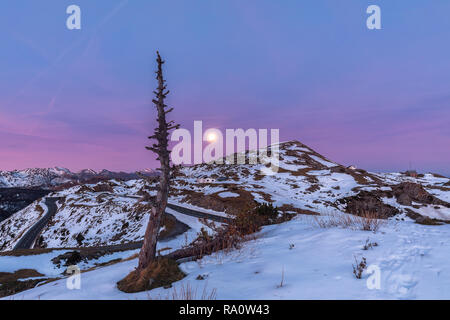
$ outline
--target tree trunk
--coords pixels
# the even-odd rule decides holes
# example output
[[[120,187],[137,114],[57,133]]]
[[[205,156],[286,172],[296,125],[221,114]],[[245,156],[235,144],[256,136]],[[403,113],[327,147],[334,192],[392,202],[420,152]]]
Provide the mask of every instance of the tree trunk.
[[[139,256],[138,272],[144,270],[148,265],[156,259],[156,248],[161,221],[165,211],[168,199],[171,167],[170,169],[170,153],[168,149],[168,136],[171,129],[180,127],[173,124],[173,121],[167,122],[166,118],[166,114],[172,111],[172,109],[168,109],[164,102],[166,96],[170,92],[166,91],[165,81],[163,77],[162,66],[164,62],[161,58],[158,51],[157,58],[158,68],[157,73],[158,86],[155,92],[156,97],[153,101],[157,109],[157,114],[158,126],[155,130],[154,135],[148,138],[157,140],[157,144],[155,144],[151,147],[146,148],[156,153],[160,162],[160,168],[161,174],[159,178],[159,186],[155,205],[152,207],[150,219],[145,233],[144,240]]]
[[[156,255],[156,249],[160,225],[162,218],[165,213],[165,209],[167,204],[168,194],[168,180],[163,173],[160,180],[160,188],[157,195],[157,205],[154,207],[152,207],[150,219],[145,233],[143,244],[139,254],[139,261],[138,270],[143,270],[155,259]]]

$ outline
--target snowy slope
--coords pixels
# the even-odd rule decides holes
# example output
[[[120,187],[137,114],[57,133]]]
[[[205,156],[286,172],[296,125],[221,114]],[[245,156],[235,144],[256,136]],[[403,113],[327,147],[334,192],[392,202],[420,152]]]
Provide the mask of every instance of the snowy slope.
[[[378,233],[338,228],[324,229],[317,227],[312,216],[300,215],[293,220],[284,224],[265,227],[256,240],[246,243],[242,249],[228,253],[219,252],[196,262],[181,263],[181,268],[187,273],[187,277],[172,285],[178,292],[188,285],[198,292],[199,299],[205,287],[207,292],[217,289],[217,299],[450,299],[450,265],[449,260],[450,244],[447,240],[450,236],[450,225],[438,226],[425,226],[406,221],[401,222],[391,221],[385,224]],[[137,266],[137,259],[131,260],[82,274],[81,290],[68,290],[64,279],[4,299],[171,299],[174,289],[166,289],[160,288],[136,294],[126,294],[119,291],[114,284]],[[369,289],[366,284],[369,274],[364,274],[362,279],[356,279],[351,272],[355,257],[366,257],[368,265],[375,265],[380,269],[381,285],[379,289]],[[367,239],[379,245],[369,250],[362,250]],[[206,280],[195,280],[201,274]],[[42,264],[46,260],[42,257]]]

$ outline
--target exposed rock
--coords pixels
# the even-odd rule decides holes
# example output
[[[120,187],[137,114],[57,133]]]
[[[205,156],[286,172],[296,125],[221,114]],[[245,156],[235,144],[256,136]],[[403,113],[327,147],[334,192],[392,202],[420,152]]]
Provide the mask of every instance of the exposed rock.
[[[64,266],[68,266],[75,265],[80,262],[86,260],[86,257],[82,256],[80,252],[78,251],[71,251],[60,255],[52,259],[52,261],[55,265],[60,266],[62,263]]]
[[[399,203],[406,206],[411,206],[413,202],[424,204],[428,204],[441,205],[450,208],[450,204],[444,201],[437,198],[426,191],[420,184],[409,182],[404,182],[400,184],[392,187],[393,192]]]
[[[81,246],[83,241],[85,240],[85,237],[80,233],[79,233],[76,238],[76,240],[79,246]]]
[[[385,197],[390,198],[395,197],[398,203],[405,206],[410,206],[418,208],[421,207],[414,204],[431,205],[438,205],[450,207],[450,204],[437,198],[426,191],[421,184],[409,182],[404,182],[397,185],[391,186],[392,191],[383,191],[379,190],[375,191],[361,191],[355,196],[340,199],[338,202],[346,205],[346,212],[357,215],[362,215],[366,213],[376,214],[381,218],[389,218],[401,212],[398,209],[384,203],[380,198]],[[408,216],[417,221],[415,222],[426,224],[431,224],[430,220],[411,210],[407,209]],[[436,220],[435,222],[440,222]]]
[[[363,216],[368,214],[372,215],[376,215],[377,218],[386,219],[396,215],[401,212],[396,208],[384,203],[381,199],[379,195],[374,192],[362,191],[354,196],[344,198],[337,200],[342,204],[346,204],[346,212],[354,215]]]

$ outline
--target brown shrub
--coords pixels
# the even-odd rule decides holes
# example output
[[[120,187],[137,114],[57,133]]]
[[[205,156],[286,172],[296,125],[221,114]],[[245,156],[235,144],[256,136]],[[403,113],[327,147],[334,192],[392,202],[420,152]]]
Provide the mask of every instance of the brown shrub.
[[[259,231],[264,223],[264,217],[258,215],[251,212],[247,213],[240,213],[233,219],[233,224],[228,227],[228,232],[232,232],[243,235],[251,234]]]
[[[357,279],[361,279],[364,271],[367,267],[367,263],[366,258],[362,257],[361,261],[358,262],[358,261],[355,256],[355,263],[353,266],[353,273]]]
[[[194,260],[200,259],[204,256],[222,250],[240,249],[242,241],[245,241],[245,236],[234,224],[218,227],[213,223],[209,223],[205,220],[202,222],[215,231],[214,235],[209,235],[203,227],[197,237],[192,243],[183,248],[170,253],[167,257],[175,260],[186,259],[186,258]]]
[[[188,282],[186,286],[185,287],[182,283],[179,291],[175,288],[173,289],[172,298],[174,300],[216,300],[217,296],[217,290],[213,288],[210,292],[206,289],[206,285],[205,287],[200,298],[197,298],[197,290],[192,288]]]
[[[221,250],[239,249],[245,237],[235,228],[230,226],[220,227],[219,228],[212,226],[215,231],[215,235],[210,236],[203,227],[197,237],[190,245],[185,248],[176,251],[168,255],[178,260],[182,258],[191,257],[194,259],[200,259],[205,256]]]
[[[379,227],[384,223],[377,212],[370,212],[366,211],[368,212],[362,212],[359,220],[357,221],[360,226],[361,229],[365,231],[371,231],[375,232],[378,231]]]

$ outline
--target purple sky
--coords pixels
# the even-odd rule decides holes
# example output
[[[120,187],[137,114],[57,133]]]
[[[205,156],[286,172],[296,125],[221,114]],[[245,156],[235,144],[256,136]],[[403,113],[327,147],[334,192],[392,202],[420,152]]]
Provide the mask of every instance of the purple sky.
[[[0,34],[2,41],[0,58],[0,170],[60,166],[76,170],[87,168],[131,171],[156,166],[153,155],[143,147],[148,144],[146,137],[153,132],[155,112],[150,102],[154,87],[155,51],[159,50],[167,62],[165,71],[171,93],[168,103],[174,107],[173,118],[187,128],[191,128],[194,120],[203,120],[204,128],[279,128],[281,140],[297,139],[335,161],[377,171],[407,170],[410,162],[418,171],[431,171],[450,175],[450,25],[448,0],[420,1],[345,1],[324,0],[296,1],[248,0],[206,1],[112,0],[108,1],[76,0],[19,0],[0,3]],[[82,9],[82,30],[68,31],[65,25],[67,5],[76,3]],[[366,27],[366,9],[369,4],[378,4],[382,11],[382,30],[369,31]]]

